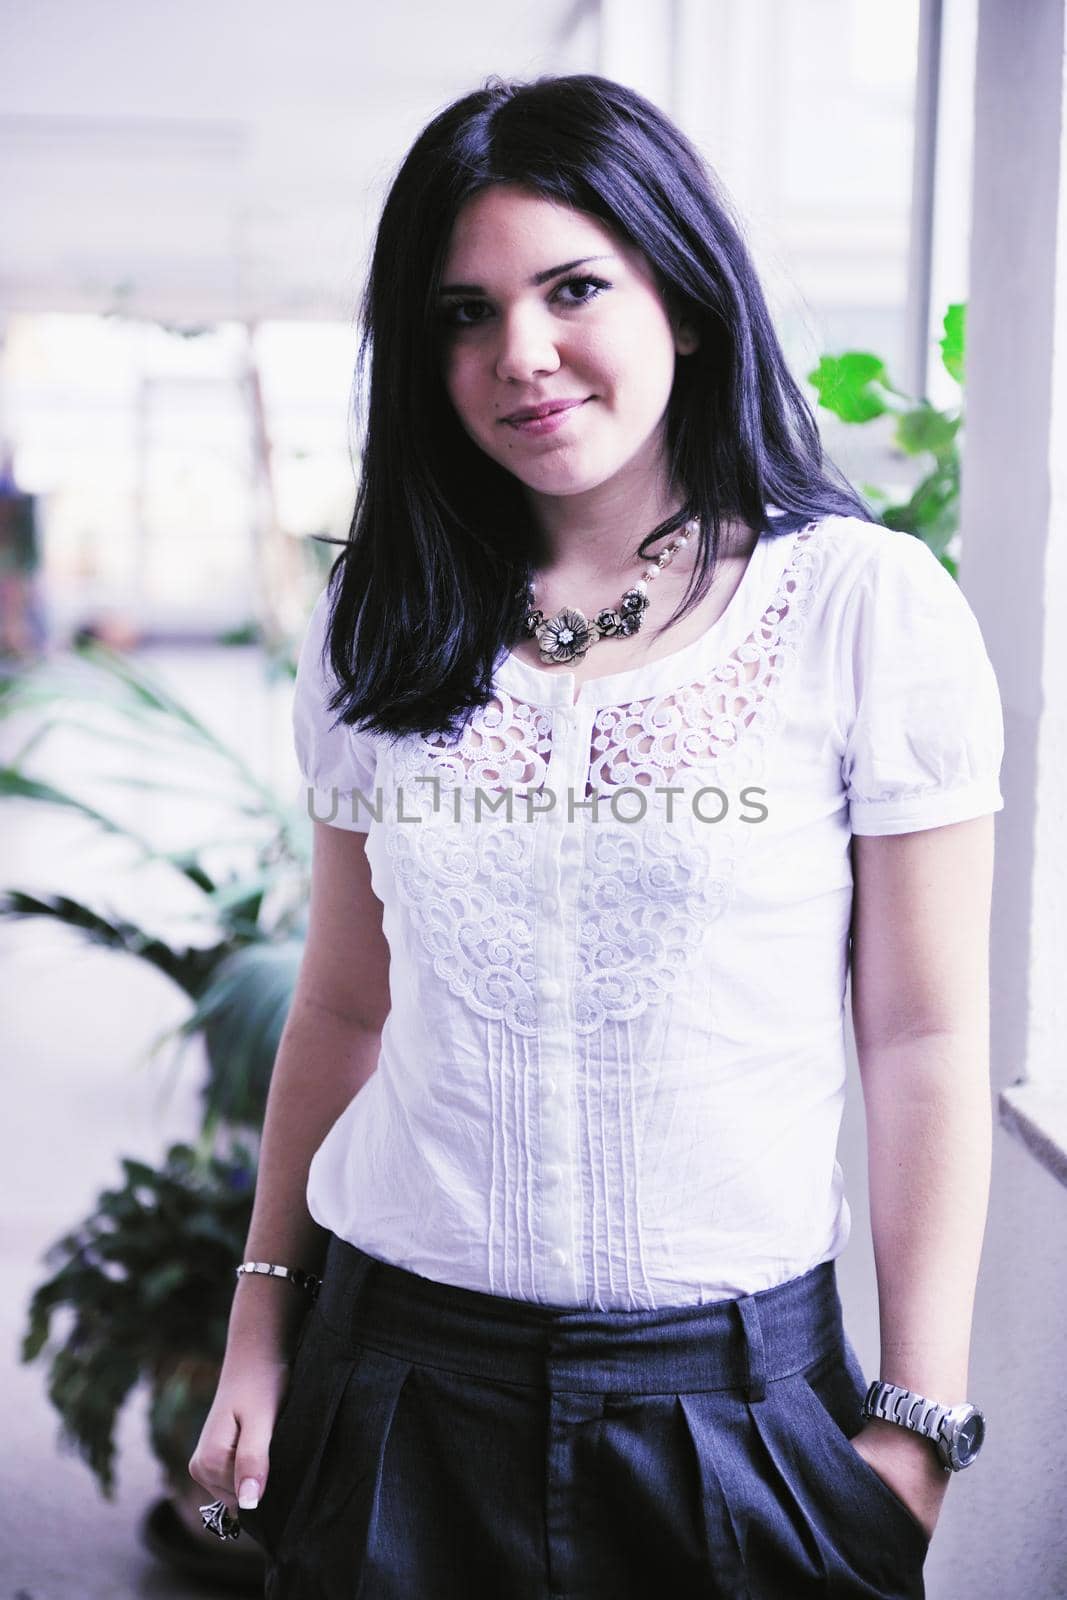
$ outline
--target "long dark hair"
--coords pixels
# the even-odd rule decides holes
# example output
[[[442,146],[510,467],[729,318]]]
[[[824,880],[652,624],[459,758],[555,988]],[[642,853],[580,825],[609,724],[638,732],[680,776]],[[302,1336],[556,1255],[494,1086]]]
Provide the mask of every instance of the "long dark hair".
[[[723,522],[737,518],[764,536],[829,513],[872,517],[862,499],[824,456],[813,414],[787,368],[752,261],[720,184],[680,130],[655,105],[625,86],[598,75],[580,74],[515,82],[494,77],[438,114],[418,136],[391,185],[379,223],[361,306],[355,393],[363,429],[361,472],[349,537],[331,570],[327,646],[339,687],[329,707],[339,720],[382,733],[458,734],[472,709],[489,701],[497,656],[519,638],[539,534],[520,482],[475,446],[451,408],[440,366],[442,330],[437,295],[454,220],[464,203],[489,184],[508,182],[597,218],[646,254],[670,311],[699,332],[699,348],[678,362],[667,411],[666,434],[671,484],[686,497],[682,510],[643,538],[638,553],[694,516],[702,522],[695,572],[671,623],[697,603],[713,582]],[[786,514],[768,529],[767,504]]]

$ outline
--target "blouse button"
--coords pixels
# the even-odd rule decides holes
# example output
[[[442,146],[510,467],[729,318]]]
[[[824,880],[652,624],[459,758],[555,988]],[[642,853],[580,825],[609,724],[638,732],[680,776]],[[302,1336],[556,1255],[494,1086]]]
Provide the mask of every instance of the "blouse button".
[[[553,1186],[559,1183],[562,1178],[562,1170],[560,1166],[555,1164],[547,1165],[544,1171],[544,1177],[546,1182]]]
[[[566,1252],[559,1248],[554,1248],[550,1255],[550,1261],[554,1266],[561,1267],[566,1265],[568,1258]]]
[[[552,895],[547,895],[543,897],[541,904],[542,910],[547,914],[553,914],[558,911],[558,902]]]
[[[550,1076],[545,1078],[542,1087],[542,1094],[543,1098],[547,1099],[551,1097],[556,1093],[558,1085],[555,1078]]]
[[[543,981],[541,988],[544,998],[549,999],[553,999],[557,998],[561,995],[562,991],[561,985],[558,980],[549,978]]]

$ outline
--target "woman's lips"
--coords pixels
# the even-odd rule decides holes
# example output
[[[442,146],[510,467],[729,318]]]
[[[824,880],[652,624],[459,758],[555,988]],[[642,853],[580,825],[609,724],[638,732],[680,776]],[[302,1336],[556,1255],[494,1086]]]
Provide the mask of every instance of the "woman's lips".
[[[568,421],[587,401],[581,401],[552,412],[545,416],[508,422],[509,426],[523,434],[534,436],[554,433]]]

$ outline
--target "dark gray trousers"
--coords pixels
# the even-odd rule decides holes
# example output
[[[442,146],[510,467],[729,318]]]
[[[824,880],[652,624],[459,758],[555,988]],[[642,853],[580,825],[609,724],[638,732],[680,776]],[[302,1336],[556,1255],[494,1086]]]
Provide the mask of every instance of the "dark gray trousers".
[[[773,1289],[732,1301],[648,1311],[601,1312],[545,1307],[441,1284],[387,1264],[333,1236],[317,1303],[309,1310],[271,1445],[268,1483],[259,1507],[239,1517],[269,1557],[265,1600],[728,1600],[922,1600],[926,1533],[905,1505],[851,1445],[867,1383],[843,1326],[833,1261]]]

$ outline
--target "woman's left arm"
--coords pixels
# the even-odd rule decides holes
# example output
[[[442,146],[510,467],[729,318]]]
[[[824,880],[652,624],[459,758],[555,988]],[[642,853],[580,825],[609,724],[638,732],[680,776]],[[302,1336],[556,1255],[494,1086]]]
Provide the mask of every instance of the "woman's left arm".
[[[988,1207],[992,1141],[992,1115],[989,1070],[989,949],[995,817],[988,815],[951,825],[890,836],[853,836],[852,1013],[867,1122],[870,1210],[879,1301],[881,1361],[877,1376],[949,1405],[973,1399],[968,1393],[968,1368],[975,1289]],[[871,1418],[852,1442],[932,1533],[949,1480],[932,1442],[890,1422]]]

